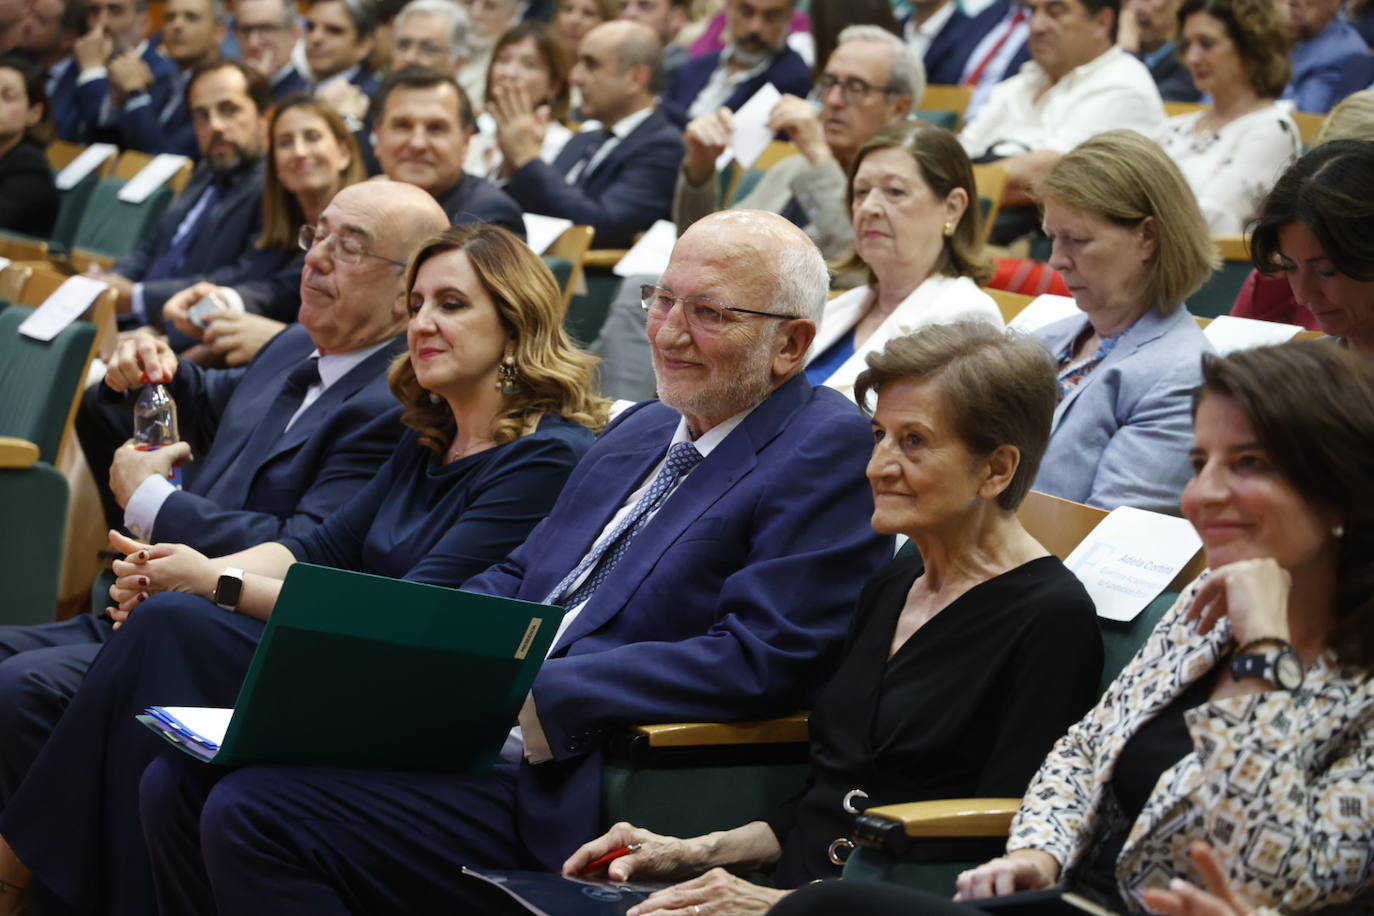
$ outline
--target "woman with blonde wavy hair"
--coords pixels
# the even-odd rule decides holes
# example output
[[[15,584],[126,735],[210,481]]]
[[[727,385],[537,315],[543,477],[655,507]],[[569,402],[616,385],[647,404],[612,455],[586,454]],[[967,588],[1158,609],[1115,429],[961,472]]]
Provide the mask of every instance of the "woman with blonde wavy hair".
[[[406,407],[401,420],[410,428],[372,481],[311,531],[213,559],[181,544],[144,545],[110,534],[129,557],[116,563],[110,615],[124,628],[73,699],[77,712],[54,731],[45,750],[54,760],[102,752],[104,785],[134,789],[144,768],[161,748],[134,719],[153,697],[176,696],[188,705],[232,706],[289,567],[301,561],[455,588],[505,557],[550,510],[570,473],[606,420],[608,403],[594,394],[594,359],[574,348],[562,329],[558,288],[542,261],[507,230],[483,223],[446,230],[424,244],[408,266],[408,353],[392,367],[392,388]],[[138,814],[106,792],[89,816],[125,836],[139,836],[137,823],[113,823]],[[0,913],[24,891],[17,864],[0,839]],[[224,575],[242,583],[237,598],[225,598]],[[145,664],[150,650],[160,662]]]

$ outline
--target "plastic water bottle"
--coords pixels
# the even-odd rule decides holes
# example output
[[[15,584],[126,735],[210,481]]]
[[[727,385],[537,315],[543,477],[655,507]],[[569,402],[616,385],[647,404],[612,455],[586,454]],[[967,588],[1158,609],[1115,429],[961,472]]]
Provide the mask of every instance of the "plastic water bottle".
[[[176,403],[163,384],[149,384],[144,386],[134,406],[134,437],[135,447],[141,450],[153,450],[180,441]],[[176,488],[181,488],[181,472],[179,463],[173,466],[169,474],[169,479]]]

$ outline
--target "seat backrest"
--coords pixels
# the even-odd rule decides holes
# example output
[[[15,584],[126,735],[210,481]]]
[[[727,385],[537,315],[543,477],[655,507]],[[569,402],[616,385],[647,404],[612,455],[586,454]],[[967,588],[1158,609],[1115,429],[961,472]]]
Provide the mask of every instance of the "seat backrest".
[[[565,230],[549,247],[545,253],[545,260],[553,271],[562,291],[562,306],[565,314],[582,274],[582,263],[592,243],[595,232],[594,227],[585,225],[579,226],[575,225]],[[558,259],[568,262],[568,267],[565,273],[560,273],[560,269],[554,266],[550,259]]]
[[[41,305],[68,278],[54,270],[48,269],[31,269],[27,280],[11,299],[18,304],[35,307]]]
[[[0,257],[22,261],[47,261],[49,257],[49,247],[46,240],[4,232],[0,232]]]
[[[1003,166],[993,163],[972,165],[975,185],[979,200],[982,235],[982,242],[987,242],[1000,211],[1001,204],[1008,178],[1006,170]]]
[[[1132,620],[1124,622],[1098,617],[1098,623],[1104,649],[1104,662],[1100,690],[1105,691],[1131,658],[1137,653],[1160,620],[1178,598],[1178,591],[1164,591]]]
[[[1003,319],[1008,325],[1035,297],[1013,292],[985,287],[983,291],[987,293],[997,303]]]
[[[128,181],[134,177],[156,157],[152,155],[134,150],[127,150],[121,153],[113,171],[114,177]],[[194,165],[188,159],[168,180],[164,186],[170,187],[174,196],[179,196],[186,186]]]
[[[0,271],[0,299],[12,301],[22,301],[21,296],[28,284],[33,273],[33,269],[30,265],[12,264]]]
[[[102,176],[97,171],[88,174],[69,189],[59,191],[58,213],[53,225],[50,240],[54,248],[64,252],[70,250],[83,217]]]
[[[38,341],[18,333],[18,326],[35,311],[31,307],[12,305],[0,312],[0,389],[6,396],[0,400],[0,434],[25,439],[38,446],[41,461],[56,465],[64,429],[73,405],[82,388],[96,336],[96,325],[86,321],[73,322],[50,341]]]
[[[154,230],[157,221],[173,199],[172,189],[164,185],[138,204],[119,200],[117,196],[126,182],[121,178],[108,178],[98,183],[85,210],[70,247],[78,247],[117,257],[129,252]]]
[[[962,124],[963,117],[972,93],[972,86],[931,84],[927,86],[918,107],[927,110],[940,110],[954,112],[956,116],[955,125],[952,129],[957,130]]]
[[[1063,561],[1108,513],[1104,510],[1033,490],[1028,493],[1018,510],[1018,518],[1027,531],[1055,556]]]
[[[1195,316],[1213,318],[1229,314],[1240,291],[1252,268],[1248,249],[1242,236],[1221,236],[1214,239],[1223,262],[1196,293],[1187,300],[1189,311]]]

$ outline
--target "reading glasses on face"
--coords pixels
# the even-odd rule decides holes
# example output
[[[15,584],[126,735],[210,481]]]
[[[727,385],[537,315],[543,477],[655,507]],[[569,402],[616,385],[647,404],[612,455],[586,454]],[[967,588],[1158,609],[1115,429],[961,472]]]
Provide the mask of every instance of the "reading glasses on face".
[[[799,316],[728,306],[707,296],[675,296],[668,290],[652,285],[646,284],[641,286],[641,306],[649,315],[657,320],[666,320],[676,303],[682,303],[682,313],[688,326],[701,331],[717,331],[730,323],[731,319],[727,313],[732,312],[793,321]]]
[[[337,263],[353,266],[359,265],[364,257],[376,258],[404,268],[407,263],[366,250],[361,242],[356,239],[332,233],[322,233],[314,226],[303,224],[298,233],[298,244],[301,250],[308,251],[316,245],[324,246],[332,241],[332,248],[326,253]]]
[[[853,105],[861,104],[871,94],[878,91],[888,95],[894,91],[892,86],[875,86],[857,77],[853,77],[842,80],[831,74],[823,73],[816,82],[816,86],[819,91],[819,98],[823,100],[830,91],[838,86],[846,103]]]

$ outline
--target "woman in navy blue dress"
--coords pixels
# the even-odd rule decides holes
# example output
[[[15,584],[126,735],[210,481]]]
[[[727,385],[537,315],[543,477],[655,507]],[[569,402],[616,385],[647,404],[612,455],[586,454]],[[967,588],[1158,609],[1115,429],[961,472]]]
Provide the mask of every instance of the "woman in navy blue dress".
[[[166,745],[132,718],[149,704],[232,706],[287,569],[298,560],[453,587],[504,558],[551,508],[569,473],[606,420],[608,403],[594,394],[594,360],[574,347],[562,329],[560,292],[546,267],[522,242],[500,227],[476,224],[446,231],[424,243],[408,267],[408,353],[391,366],[390,381],[410,430],[374,480],[310,533],[212,559],[184,545],[144,545],[111,534],[129,559],[116,562],[111,613],[122,629],[101,654],[0,821],[0,914],[25,897],[34,911],[144,914],[154,911],[152,883],[137,812],[138,781],[144,767]],[[221,587],[218,607],[212,599],[225,572],[243,582],[235,603]]]

